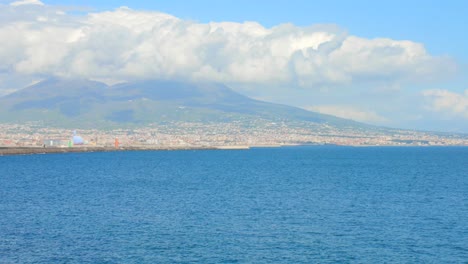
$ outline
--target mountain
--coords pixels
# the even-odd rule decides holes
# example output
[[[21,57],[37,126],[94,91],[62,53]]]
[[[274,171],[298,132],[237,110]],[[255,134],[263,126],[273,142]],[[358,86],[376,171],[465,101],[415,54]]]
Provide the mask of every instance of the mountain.
[[[46,124],[66,127],[70,126],[77,127],[139,126],[151,123],[156,123],[176,121],[207,122],[249,121],[260,119],[275,121],[308,122],[341,126],[362,127],[366,125],[357,122],[328,115],[321,114],[294,107],[255,100],[238,93],[223,84],[157,80],[132,82],[110,86],[100,82],[87,80],[53,78],[41,82],[0,98],[0,122],[11,122],[42,121]]]

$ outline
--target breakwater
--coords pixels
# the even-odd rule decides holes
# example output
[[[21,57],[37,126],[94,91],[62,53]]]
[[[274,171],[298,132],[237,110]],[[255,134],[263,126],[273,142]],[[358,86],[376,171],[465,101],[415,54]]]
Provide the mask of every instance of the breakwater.
[[[0,147],[0,156],[9,155],[17,155],[40,154],[65,153],[91,152],[103,152],[126,151],[140,151],[163,150],[183,150],[220,149],[216,147],[211,147],[197,146],[195,147],[121,147],[117,148],[113,147],[73,147],[69,148],[55,147],[48,147],[44,148],[42,147]]]

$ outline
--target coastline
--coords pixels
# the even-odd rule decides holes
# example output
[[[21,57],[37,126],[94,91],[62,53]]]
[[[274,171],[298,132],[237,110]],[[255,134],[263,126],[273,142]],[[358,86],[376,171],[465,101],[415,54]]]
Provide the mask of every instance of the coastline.
[[[45,147],[47,148],[39,147],[0,147],[0,156],[24,155],[43,154],[55,154],[76,153],[99,152],[111,152],[134,151],[165,151],[188,150],[248,150],[252,148],[273,148],[284,147],[307,146],[324,146],[326,145],[306,144],[293,144],[289,145],[255,145],[249,146],[245,145],[223,146],[196,146],[150,147],[145,146],[121,147],[116,148],[114,147],[98,147],[94,146],[72,147]],[[436,145],[432,146],[420,145],[339,145],[327,144],[328,146],[345,147],[404,147],[402,148],[411,147],[468,147],[464,145],[452,146]]]
[[[121,147],[117,148],[113,147],[73,147],[69,148],[59,147],[49,147],[45,148],[41,147],[0,147],[0,156],[22,155],[41,154],[52,154],[75,153],[98,152],[109,152],[132,151],[139,151],[178,150],[214,150],[219,148],[213,147],[162,147],[158,148],[152,147]]]

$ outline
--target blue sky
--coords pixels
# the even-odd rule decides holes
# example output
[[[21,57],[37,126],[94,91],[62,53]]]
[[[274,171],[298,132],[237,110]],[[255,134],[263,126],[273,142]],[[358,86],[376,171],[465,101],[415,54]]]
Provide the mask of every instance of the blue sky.
[[[278,1],[205,1],[123,1],[15,0],[0,0],[0,41],[8,44],[0,48],[0,95],[13,91],[35,81],[53,76],[71,76],[101,80],[109,83],[142,78],[180,78],[223,82],[240,92],[258,99],[297,106],[307,109],[373,124],[395,127],[444,131],[468,132],[468,36],[465,29],[468,24],[468,1],[362,1],[312,1],[300,0]]]

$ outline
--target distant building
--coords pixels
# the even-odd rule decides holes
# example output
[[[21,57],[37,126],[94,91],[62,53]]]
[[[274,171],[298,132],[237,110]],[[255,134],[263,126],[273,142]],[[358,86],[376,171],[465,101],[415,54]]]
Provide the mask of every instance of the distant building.
[[[11,140],[3,140],[1,145],[4,146],[9,146],[14,145],[14,142]]]
[[[45,139],[43,142],[43,146],[46,147],[65,147],[67,146],[69,141],[68,140],[58,139]]]

